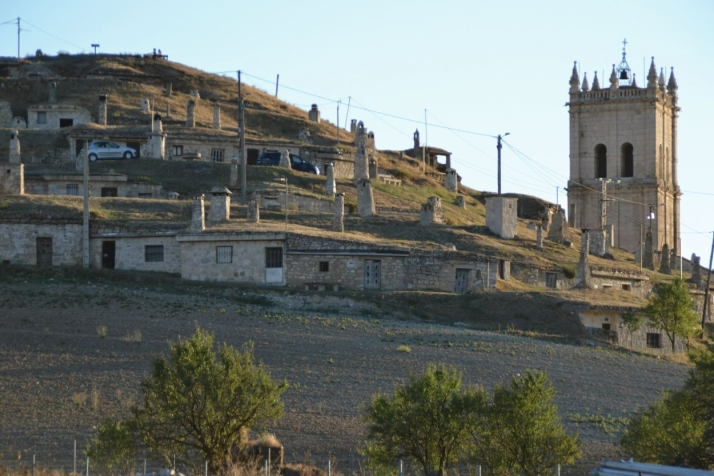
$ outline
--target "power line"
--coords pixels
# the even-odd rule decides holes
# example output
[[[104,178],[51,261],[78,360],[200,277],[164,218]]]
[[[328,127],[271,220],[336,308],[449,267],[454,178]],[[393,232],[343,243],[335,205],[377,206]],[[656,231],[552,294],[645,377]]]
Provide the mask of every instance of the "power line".
[[[54,35],[33,24],[26,20],[23,20],[25,23],[42,32],[49,36],[50,36],[58,40],[73,46],[83,51],[85,50],[84,48],[80,46],[68,41]]]

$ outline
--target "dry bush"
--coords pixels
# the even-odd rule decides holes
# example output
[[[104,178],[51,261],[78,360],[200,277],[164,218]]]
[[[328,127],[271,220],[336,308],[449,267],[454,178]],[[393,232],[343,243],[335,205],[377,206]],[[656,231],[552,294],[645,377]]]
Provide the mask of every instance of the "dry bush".
[[[77,407],[81,407],[85,405],[87,400],[87,393],[85,392],[77,392],[72,395],[71,398],[72,403],[74,403]]]

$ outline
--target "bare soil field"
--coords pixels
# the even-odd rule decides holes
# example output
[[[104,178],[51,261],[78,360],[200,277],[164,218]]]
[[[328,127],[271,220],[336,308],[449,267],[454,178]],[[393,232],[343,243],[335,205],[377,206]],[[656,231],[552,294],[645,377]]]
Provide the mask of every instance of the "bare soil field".
[[[688,366],[599,346],[564,343],[475,329],[467,320],[450,315],[451,324],[427,322],[344,295],[302,294],[287,290],[265,290],[232,286],[185,283],[173,286],[141,276],[123,281],[54,274],[19,273],[0,266],[0,466],[16,467],[35,455],[45,465],[71,469],[72,443],[76,438],[81,449],[98,421],[107,416],[122,416],[139,397],[139,383],[149,370],[152,356],[167,351],[167,341],[192,334],[197,324],[215,333],[216,339],[238,347],[252,340],[257,358],[265,363],[275,379],[287,379],[291,386],[284,396],[285,415],[270,431],[286,446],[286,462],[310,461],[322,467],[330,457],[339,472],[359,471],[359,452],[364,440],[363,407],[377,391],[390,392],[412,372],[421,371],[428,362],[448,362],[463,371],[465,384],[479,384],[489,390],[528,369],[545,369],[558,393],[557,405],[569,430],[579,432],[583,445],[583,458],[576,467],[565,469],[563,474],[588,474],[600,459],[622,457],[616,443],[624,419],[639,407],[655,400],[663,390],[682,386]],[[401,345],[409,346],[410,352],[396,350]]]

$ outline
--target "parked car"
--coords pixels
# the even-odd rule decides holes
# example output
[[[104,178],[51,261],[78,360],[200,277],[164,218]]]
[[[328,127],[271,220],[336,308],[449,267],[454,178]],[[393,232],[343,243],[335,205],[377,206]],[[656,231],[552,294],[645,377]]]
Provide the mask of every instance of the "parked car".
[[[117,144],[117,143],[109,141],[93,141],[89,143],[88,152],[88,159],[93,162],[99,159],[131,159],[137,157],[137,153],[135,149]],[[84,149],[80,150],[80,155],[84,153]]]
[[[294,170],[320,175],[320,171],[318,167],[312,164],[298,155],[290,153],[291,168]],[[279,152],[263,152],[258,156],[256,163],[257,165],[268,166],[270,165],[275,166],[279,165],[281,153]]]

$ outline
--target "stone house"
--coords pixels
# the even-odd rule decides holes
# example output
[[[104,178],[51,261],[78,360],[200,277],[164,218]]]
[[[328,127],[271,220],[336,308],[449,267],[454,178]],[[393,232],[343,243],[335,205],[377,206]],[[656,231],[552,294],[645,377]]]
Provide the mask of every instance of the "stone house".
[[[90,196],[95,197],[155,198],[167,198],[168,194],[161,185],[143,182],[129,181],[126,175],[109,173],[105,174],[90,174],[89,186]],[[55,175],[45,174],[25,174],[25,193],[43,195],[64,195],[83,196],[84,192],[83,175],[76,172],[76,174],[59,174]]]
[[[28,106],[27,111],[27,128],[44,130],[49,129],[58,129],[80,125],[92,122],[91,114],[85,109],[69,104],[41,104]]]

